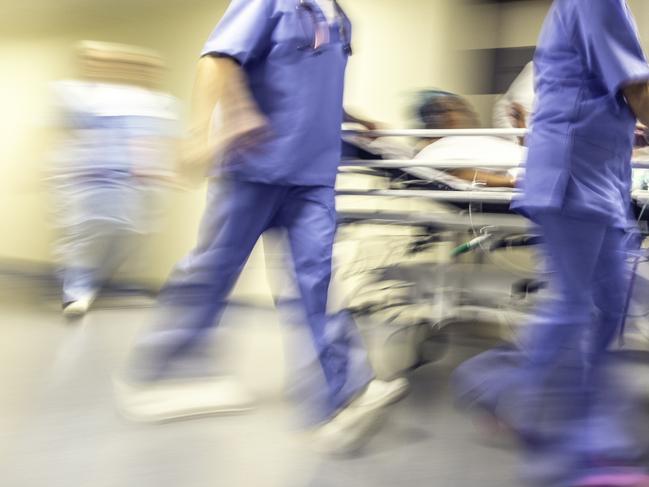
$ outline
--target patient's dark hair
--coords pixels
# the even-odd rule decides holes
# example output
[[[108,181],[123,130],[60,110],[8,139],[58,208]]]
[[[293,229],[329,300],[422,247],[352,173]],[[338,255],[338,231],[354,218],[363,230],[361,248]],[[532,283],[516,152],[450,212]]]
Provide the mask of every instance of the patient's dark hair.
[[[420,92],[421,101],[416,110],[416,115],[424,129],[453,129],[480,128],[480,123],[477,114],[469,102],[461,96],[446,92],[436,91]]]

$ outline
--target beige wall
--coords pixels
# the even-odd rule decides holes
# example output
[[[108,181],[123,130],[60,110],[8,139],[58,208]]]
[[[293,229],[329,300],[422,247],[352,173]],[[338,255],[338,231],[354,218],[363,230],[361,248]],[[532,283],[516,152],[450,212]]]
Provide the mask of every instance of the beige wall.
[[[645,52],[649,53],[649,3],[645,0],[628,0],[629,5],[634,14],[639,30]]]
[[[58,42],[52,39],[46,47],[40,40],[0,44],[0,104],[3,108],[0,124],[2,136],[0,147],[0,236],[0,257],[49,260],[49,227],[45,210],[47,205],[38,175],[40,171],[39,158],[45,143],[40,127],[48,116],[45,106],[48,102],[44,84],[50,73],[61,72],[57,56]],[[43,59],[34,63],[34,55],[41,53]]]
[[[418,89],[434,87],[449,89],[457,89],[460,82],[458,61],[459,51],[451,42],[453,30],[453,21],[458,2],[454,0],[409,0],[405,2],[396,0],[347,0],[342,2],[355,23],[354,32],[355,55],[351,59],[348,74],[346,103],[376,119],[395,124],[403,123],[409,118],[405,109],[411,101],[411,94]]]
[[[514,2],[503,5],[500,12],[501,24],[502,27],[497,34],[498,42],[498,47],[511,47],[535,45],[537,41],[542,25],[550,5],[550,1],[534,0]]]

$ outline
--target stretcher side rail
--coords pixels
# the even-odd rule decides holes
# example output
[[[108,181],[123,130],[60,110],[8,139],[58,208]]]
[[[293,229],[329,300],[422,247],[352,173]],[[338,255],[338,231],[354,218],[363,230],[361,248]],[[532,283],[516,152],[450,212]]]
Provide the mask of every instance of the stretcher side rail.
[[[359,167],[379,169],[400,169],[415,168],[450,169],[471,169],[475,168],[496,169],[500,169],[504,170],[516,168],[524,168],[524,164],[519,164],[488,159],[476,161],[477,160],[446,160],[442,161],[426,160],[365,160],[343,159],[340,165],[342,168],[351,167]],[[631,166],[635,169],[649,169],[649,161],[632,161]]]
[[[506,137],[524,137],[529,133],[529,129],[506,129],[483,128],[479,129],[394,129],[369,131],[365,130],[343,130],[343,135],[354,135],[374,138],[385,137],[439,138],[452,136],[471,137],[483,136]],[[508,169],[522,166],[522,164],[505,163],[488,159],[484,161],[422,161],[416,160],[410,161],[402,160],[349,160],[343,161],[342,166],[360,166],[376,168],[392,168],[425,167],[442,169],[465,168],[493,168]],[[649,161],[633,161],[632,167],[638,169],[649,169]]]
[[[417,198],[428,199],[442,202],[479,203],[492,203],[509,204],[517,193],[517,191],[452,191],[430,190],[408,190],[390,189],[368,190],[354,190],[349,189],[336,191],[336,196],[369,196],[397,198]]]
[[[348,135],[359,135],[376,138],[381,137],[407,137],[430,138],[438,138],[452,136],[465,136],[469,137],[476,136],[518,137],[523,137],[528,134],[528,129],[504,129],[482,128],[480,129],[398,129],[376,130],[371,131],[365,130],[343,130],[343,136]]]
[[[402,212],[364,211],[359,210],[349,211],[342,210],[337,212],[339,221],[344,224],[355,223],[367,223],[389,225],[432,227],[442,228],[453,231],[460,231],[471,230],[477,227],[490,227],[505,232],[528,232],[534,228],[533,223],[521,216],[513,214],[484,214],[478,213],[471,216],[454,213],[421,213],[417,214]]]

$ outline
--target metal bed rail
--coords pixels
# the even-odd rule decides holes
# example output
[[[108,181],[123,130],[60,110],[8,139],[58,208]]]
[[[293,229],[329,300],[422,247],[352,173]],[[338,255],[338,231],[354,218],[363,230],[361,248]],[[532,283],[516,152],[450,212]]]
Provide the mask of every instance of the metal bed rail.
[[[502,169],[508,169],[525,166],[521,164],[510,163],[486,158],[480,161],[470,160],[446,160],[442,161],[424,160],[343,160],[340,167],[363,167],[392,169],[397,168],[423,168],[446,169],[479,168]],[[359,131],[349,130],[343,131],[343,135],[359,135],[367,137],[400,137],[439,138],[452,136],[469,137],[484,136],[507,137],[523,137],[530,132],[526,129],[437,129],[433,130],[425,129],[396,129],[390,130]],[[632,161],[632,167],[638,169],[649,169],[649,160],[645,161]]]

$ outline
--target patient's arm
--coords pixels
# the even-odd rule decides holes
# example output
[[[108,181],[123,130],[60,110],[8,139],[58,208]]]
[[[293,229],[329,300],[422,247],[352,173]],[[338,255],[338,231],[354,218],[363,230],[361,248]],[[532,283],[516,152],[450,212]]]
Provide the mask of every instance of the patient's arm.
[[[506,188],[515,186],[515,179],[508,174],[496,173],[474,169],[455,169],[447,172],[456,177],[464,180],[483,184],[484,186],[491,187],[499,187]]]

